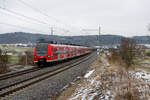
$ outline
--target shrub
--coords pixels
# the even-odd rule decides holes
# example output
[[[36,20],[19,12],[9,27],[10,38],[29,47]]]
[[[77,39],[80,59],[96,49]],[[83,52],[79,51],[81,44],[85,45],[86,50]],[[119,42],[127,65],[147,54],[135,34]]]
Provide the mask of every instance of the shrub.
[[[7,67],[8,62],[8,58],[7,51],[2,51],[0,48],[0,73],[4,73],[8,71],[8,65]]]
[[[112,49],[110,50],[111,54],[111,56],[107,58],[109,58],[109,61],[117,63],[116,62],[119,64],[122,64],[123,67],[124,65],[127,70],[133,63],[134,65],[134,58],[135,60],[137,50],[136,49],[136,44],[135,40],[130,39],[126,38],[123,38],[121,41],[120,47],[117,49]]]
[[[147,52],[146,55],[149,56],[150,56],[150,52]]]
[[[123,61],[125,62],[127,69],[133,64],[134,64],[134,60],[136,53],[135,55],[136,51],[136,41],[132,39],[127,38],[123,38],[121,41],[120,51],[120,55]]]
[[[34,58],[33,53],[32,51],[25,51],[25,55],[20,55],[19,58],[19,62],[18,60],[19,64],[24,65],[33,65],[33,56]]]

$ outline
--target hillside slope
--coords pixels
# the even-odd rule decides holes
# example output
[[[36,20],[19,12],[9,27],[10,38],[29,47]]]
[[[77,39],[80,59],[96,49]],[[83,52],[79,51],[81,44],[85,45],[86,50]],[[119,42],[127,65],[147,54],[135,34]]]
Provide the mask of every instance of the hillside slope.
[[[27,43],[31,42],[32,43],[36,43],[37,40],[41,38],[43,38],[47,40],[53,40],[58,42],[67,43],[74,43],[83,45],[87,45],[91,46],[94,45],[98,45],[99,41],[98,40],[98,35],[94,35],[80,36],[55,36],[57,35],[52,36],[48,35],[38,34],[35,33],[35,34],[20,32],[13,32],[15,33],[10,33],[0,34],[0,44],[4,44],[8,43],[6,44],[22,43]],[[102,35],[101,37],[103,45],[110,45],[119,44],[121,39],[122,37],[123,39],[123,36],[115,35]],[[134,36],[136,37],[132,37],[138,42],[136,43],[140,43],[143,44],[148,43],[148,40],[146,36]]]

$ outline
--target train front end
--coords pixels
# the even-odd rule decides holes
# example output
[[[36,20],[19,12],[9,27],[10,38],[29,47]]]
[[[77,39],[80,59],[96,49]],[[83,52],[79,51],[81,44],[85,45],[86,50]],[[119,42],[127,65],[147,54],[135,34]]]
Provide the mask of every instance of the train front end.
[[[40,67],[41,66],[45,66],[46,64],[47,59],[48,55],[48,43],[39,43],[35,45],[34,48],[34,63],[38,65]]]

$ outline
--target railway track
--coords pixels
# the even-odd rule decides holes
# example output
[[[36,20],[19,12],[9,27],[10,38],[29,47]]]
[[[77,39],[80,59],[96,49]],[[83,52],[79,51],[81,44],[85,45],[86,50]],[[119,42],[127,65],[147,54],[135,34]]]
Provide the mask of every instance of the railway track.
[[[49,78],[57,74],[62,72],[75,66],[78,65],[83,62],[87,60],[93,56],[92,54],[91,54],[87,56],[83,56],[85,57],[83,60],[83,57],[79,58],[78,61],[74,62],[76,63],[66,65],[62,67],[60,67],[52,71],[49,71],[45,73],[40,74],[34,77],[31,77],[25,80],[18,82],[14,84],[11,84],[5,87],[1,88],[0,89],[0,97],[5,97],[13,93],[29,86],[44,80]]]
[[[18,71],[6,74],[2,75],[0,75],[0,81],[3,80],[11,78],[16,77],[20,75],[21,75],[33,72],[40,70],[43,70],[41,68],[35,67],[33,68],[21,71]],[[53,64],[53,66],[54,66],[54,65]],[[1,89],[1,88],[0,87],[0,89]]]
[[[27,81],[32,78],[32,79],[44,74],[47,73],[57,70],[59,67],[63,67],[71,64],[77,61],[81,61],[79,60],[83,59],[84,55],[83,57],[81,57],[77,59],[72,60],[61,65],[59,64],[55,66],[53,65],[51,65],[55,67],[48,67],[39,69],[41,70],[31,71],[31,73],[27,72],[28,73],[24,73],[27,71],[23,71],[24,74],[20,75],[21,72],[17,74],[16,72],[15,76],[17,77],[12,76],[14,75],[9,75],[13,77],[6,78],[5,79],[0,81],[0,91],[4,89],[14,85],[18,83],[20,83],[26,81]],[[5,76],[7,77],[7,75]],[[10,81],[11,80],[13,81]]]
[[[39,68],[35,67],[37,68],[26,69],[28,70],[19,71],[11,73],[10,73],[3,75],[0,76],[0,81],[3,80],[14,77],[25,74],[30,73],[41,69]]]

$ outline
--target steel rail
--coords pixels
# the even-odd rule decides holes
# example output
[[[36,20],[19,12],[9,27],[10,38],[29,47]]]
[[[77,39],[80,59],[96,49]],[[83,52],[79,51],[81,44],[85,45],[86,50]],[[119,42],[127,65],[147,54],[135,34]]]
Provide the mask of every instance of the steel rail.
[[[2,89],[1,89],[0,93],[0,97],[4,97],[14,92],[21,90],[21,89],[29,86],[36,83],[51,77],[65,71],[66,70],[67,70],[75,66],[76,66],[92,57],[92,55],[88,55],[87,57],[83,59],[82,57],[82,61],[80,58],[78,62],[71,64],[69,64],[63,67],[60,67],[52,71],[49,71],[45,73],[40,74],[34,77],[24,80],[14,84],[12,84]]]

